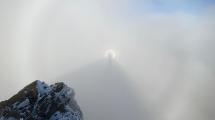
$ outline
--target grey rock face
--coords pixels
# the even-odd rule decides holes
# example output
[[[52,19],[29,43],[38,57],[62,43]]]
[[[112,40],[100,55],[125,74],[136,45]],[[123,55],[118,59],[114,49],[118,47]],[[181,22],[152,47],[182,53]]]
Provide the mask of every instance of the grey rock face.
[[[74,98],[75,94],[73,89],[68,87],[68,86],[61,82],[50,85],[50,86],[45,83],[38,80],[33,82],[24,88],[15,95],[8,100],[0,102],[0,120],[32,120],[83,120],[83,115],[80,109],[80,108]]]

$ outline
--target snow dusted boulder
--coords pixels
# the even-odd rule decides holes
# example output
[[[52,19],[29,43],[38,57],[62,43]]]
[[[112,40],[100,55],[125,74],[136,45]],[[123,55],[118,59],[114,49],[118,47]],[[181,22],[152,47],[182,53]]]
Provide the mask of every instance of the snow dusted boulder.
[[[73,89],[68,87],[68,86],[61,82],[50,85],[50,86],[45,83],[38,80],[33,82],[24,88],[15,95],[8,100],[0,102],[0,120],[83,120],[83,116],[79,106],[78,105],[74,98],[75,94]]]

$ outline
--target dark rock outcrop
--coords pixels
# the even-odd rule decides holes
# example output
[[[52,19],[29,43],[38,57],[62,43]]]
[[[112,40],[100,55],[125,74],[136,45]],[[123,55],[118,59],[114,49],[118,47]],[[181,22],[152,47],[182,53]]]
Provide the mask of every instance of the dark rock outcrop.
[[[73,89],[68,87],[68,86],[61,82],[50,85],[50,86],[45,83],[38,80],[37,80],[25,87],[15,95],[8,100],[0,102],[0,120],[54,120],[83,120],[83,116],[81,111],[80,108],[77,103],[74,99],[75,94]]]

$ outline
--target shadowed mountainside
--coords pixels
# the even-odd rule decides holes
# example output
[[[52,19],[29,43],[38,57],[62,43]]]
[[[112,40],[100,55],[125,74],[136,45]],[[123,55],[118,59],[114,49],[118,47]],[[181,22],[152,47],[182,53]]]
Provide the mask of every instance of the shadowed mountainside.
[[[81,105],[82,110],[84,113],[85,119],[90,120],[142,120],[142,116],[149,120],[149,114],[147,114],[147,111],[140,111],[139,107],[138,98],[135,94],[133,85],[131,80],[126,73],[122,68],[116,61],[112,60],[103,59],[87,65],[73,72],[65,74],[54,79],[63,81],[69,85],[74,87],[78,94],[77,99]]]

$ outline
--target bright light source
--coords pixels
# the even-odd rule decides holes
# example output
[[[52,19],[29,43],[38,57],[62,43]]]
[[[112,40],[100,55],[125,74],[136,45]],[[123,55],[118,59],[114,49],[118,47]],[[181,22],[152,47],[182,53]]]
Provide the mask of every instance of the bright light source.
[[[108,50],[106,50],[105,55],[106,58],[112,59],[116,59],[116,52],[114,50],[110,49]]]

